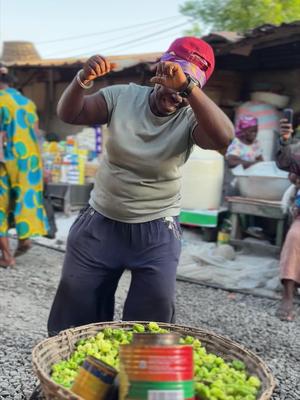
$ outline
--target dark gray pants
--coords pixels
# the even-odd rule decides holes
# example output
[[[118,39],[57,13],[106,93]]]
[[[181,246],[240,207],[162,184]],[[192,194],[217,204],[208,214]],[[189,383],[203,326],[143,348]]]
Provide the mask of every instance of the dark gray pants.
[[[71,228],[68,239],[65,259],[60,283],[53,303],[48,322],[48,329],[49,335],[53,335],[64,329],[95,322],[109,321],[113,320],[114,312],[114,296],[120,278],[125,269],[130,270],[132,277],[128,294],[123,311],[123,320],[135,320],[169,322],[174,322],[174,307],[176,272],[181,249],[180,232],[180,226],[177,217],[172,221],[164,218],[144,223],[123,223],[109,219],[98,213],[92,208],[88,206],[79,216]]]

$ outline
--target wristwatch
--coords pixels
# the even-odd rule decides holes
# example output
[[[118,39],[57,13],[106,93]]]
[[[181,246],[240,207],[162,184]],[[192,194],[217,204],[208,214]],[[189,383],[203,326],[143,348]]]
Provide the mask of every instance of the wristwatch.
[[[179,95],[182,97],[186,98],[190,95],[192,91],[195,86],[199,86],[199,81],[193,77],[189,75],[187,75],[187,81],[188,83],[185,89],[184,90],[179,92]]]

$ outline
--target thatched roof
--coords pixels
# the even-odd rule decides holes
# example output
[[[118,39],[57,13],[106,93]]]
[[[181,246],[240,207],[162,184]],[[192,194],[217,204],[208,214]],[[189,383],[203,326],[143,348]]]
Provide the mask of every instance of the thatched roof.
[[[2,53],[0,59],[3,63],[8,64],[17,62],[26,63],[38,62],[41,58],[33,43],[24,41],[7,41],[3,43],[3,48]]]
[[[16,67],[75,67],[80,68],[87,59],[87,57],[81,58],[76,58],[46,59],[41,58],[33,43],[21,41],[8,41],[3,43],[3,51],[0,57],[0,62],[9,67],[11,66]],[[108,60],[117,64],[115,71],[119,71],[144,63],[155,63],[161,55],[161,53],[146,53],[144,54],[138,54],[106,57]]]

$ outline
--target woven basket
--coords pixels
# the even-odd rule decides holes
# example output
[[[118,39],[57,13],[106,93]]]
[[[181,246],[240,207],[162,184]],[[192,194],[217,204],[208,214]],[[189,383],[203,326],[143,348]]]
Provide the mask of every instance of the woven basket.
[[[69,357],[74,350],[76,342],[81,339],[96,335],[99,331],[107,327],[116,328],[131,329],[135,323],[147,324],[147,322],[135,322],[108,322],[91,324],[66,330],[54,337],[44,340],[34,347],[32,354],[33,369],[40,381],[43,393],[47,400],[59,399],[78,400],[82,398],[52,381],[50,377],[51,365]],[[220,356],[229,361],[236,359],[243,361],[247,367],[249,373],[258,376],[262,383],[262,387],[257,400],[265,400],[270,399],[275,386],[275,382],[273,377],[265,363],[256,355],[238,344],[224,337],[209,331],[192,327],[172,324],[158,323],[161,327],[172,331],[177,332],[183,336],[190,335],[198,338],[205,347],[207,351]]]

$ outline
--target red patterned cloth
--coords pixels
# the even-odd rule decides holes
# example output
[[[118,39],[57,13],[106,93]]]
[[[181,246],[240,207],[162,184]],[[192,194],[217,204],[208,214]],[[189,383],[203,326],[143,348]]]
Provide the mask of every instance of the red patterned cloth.
[[[291,280],[295,281],[300,286],[300,239],[299,241],[300,233],[300,219],[299,217],[294,220],[288,232],[281,252],[280,263],[280,276],[281,280]]]
[[[201,87],[203,87],[210,77],[214,70],[215,64],[215,59],[212,47],[207,43],[201,39],[194,37],[183,37],[175,40],[170,46],[166,53],[161,57],[161,61],[171,61],[179,64],[185,73],[193,77],[198,80]]]
[[[251,115],[242,115],[237,122],[236,127],[236,136],[240,138],[242,135],[243,137],[243,130],[252,127],[257,127],[258,125],[258,119],[255,117]]]

